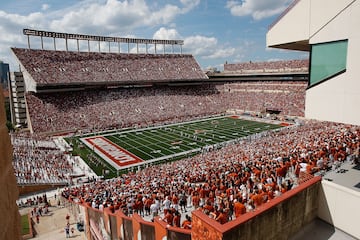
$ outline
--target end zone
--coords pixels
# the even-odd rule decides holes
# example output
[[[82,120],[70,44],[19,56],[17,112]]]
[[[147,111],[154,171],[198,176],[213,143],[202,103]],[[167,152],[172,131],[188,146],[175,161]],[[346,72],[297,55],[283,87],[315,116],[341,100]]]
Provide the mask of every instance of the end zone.
[[[143,160],[131,153],[120,147],[102,136],[97,136],[93,137],[81,138],[80,140],[91,149],[95,152],[116,169],[118,170],[128,166],[136,163],[143,162]]]

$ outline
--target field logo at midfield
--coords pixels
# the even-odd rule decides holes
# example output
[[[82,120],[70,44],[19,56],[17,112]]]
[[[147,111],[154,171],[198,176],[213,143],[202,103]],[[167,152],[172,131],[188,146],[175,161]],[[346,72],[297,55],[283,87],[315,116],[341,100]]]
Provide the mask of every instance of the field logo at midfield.
[[[106,160],[113,166],[116,168],[122,167],[144,161],[139,158],[131,153],[122,148],[105,138],[101,136],[96,136],[98,137],[93,137],[82,139],[84,140],[86,145],[87,145],[100,155]],[[115,163],[116,165],[113,164]]]

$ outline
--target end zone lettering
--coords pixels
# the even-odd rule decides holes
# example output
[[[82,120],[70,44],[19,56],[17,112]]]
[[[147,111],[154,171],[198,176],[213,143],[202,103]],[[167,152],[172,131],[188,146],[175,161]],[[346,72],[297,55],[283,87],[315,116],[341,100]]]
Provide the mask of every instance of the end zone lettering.
[[[89,138],[85,139],[86,141],[103,154],[110,160],[116,163],[117,165],[122,166],[129,165],[134,163],[141,162],[142,160],[131,154],[126,151],[120,147],[114,144],[110,141],[106,139],[103,137],[92,137],[94,138]]]

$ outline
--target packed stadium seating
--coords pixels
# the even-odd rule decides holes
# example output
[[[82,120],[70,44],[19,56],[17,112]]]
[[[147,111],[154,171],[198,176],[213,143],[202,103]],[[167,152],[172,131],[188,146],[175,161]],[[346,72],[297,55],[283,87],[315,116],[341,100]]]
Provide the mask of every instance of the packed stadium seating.
[[[241,73],[278,73],[304,72],[308,72],[309,60],[288,60],[286,61],[284,60],[282,61],[257,62],[255,62],[231,63],[224,63],[224,72],[226,73],[235,72],[240,74]]]
[[[13,161],[13,165],[18,184],[20,185],[33,184],[68,184],[70,181],[70,176],[75,173],[72,165],[69,160],[69,155],[65,154],[57,148],[53,141],[49,139],[41,139],[34,136],[19,134],[12,134],[12,142],[14,150],[13,153],[14,158]]]
[[[250,111],[263,111],[266,107],[281,109],[283,115],[303,116],[304,112],[306,83],[280,82],[270,84],[262,82],[248,83],[231,83],[223,85],[215,85],[209,84],[197,86],[136,88],[96,90],[74,92],[27,94],[26,99],[33,131],[38,133],[45,132],[88,130],[102,130],[114,128],[128,127],[136,125],[152,125],[157,122],[176,121],[197,117],[223,113],[228,109],[240,109]]]
[[[82,84],[117,83],[156,82],[184,80],[203,80],[207,78],[192,55],[184,54],[134,54],[114,53],[57,51],[11,48],[15,55],[37,84],[43,85],[60,84]]]
[[[82,186],[64,189],[62,195],[66,198],[76,202],[78,201],[101,210],[108,207],[114,212],[120,209],[126,214],[137,212],[142,215],[159,214],[165,217],[170,208],[174,212],[187,210],[179,207],[179,201],[185,194],[187,205],[201,209],[211,217],[222,223],[226,222],[244,213],[253,211],[262,204],[297,186],[301,181],[301,174],[313,174],[317,172],[326,171],[345,161],[353,161],[359,154],[360,127],[326,122],[309,121],[299,125],[291,127],[275,132],[270,132],[266,135],[261,137],[252,137],[239,143],[226,146],[219,150],[205,152],[194,157],[157,166],[150,167],[136,173],[125,174],[118,178],[86,184]],[[243,205],[241,212],[237,212],[235,201]],[[165,202],[168,197],[171,203]]]

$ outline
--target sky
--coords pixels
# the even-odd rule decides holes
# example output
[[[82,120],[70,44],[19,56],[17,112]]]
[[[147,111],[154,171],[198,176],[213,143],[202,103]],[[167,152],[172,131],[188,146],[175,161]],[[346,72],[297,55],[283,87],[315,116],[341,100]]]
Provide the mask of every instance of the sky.
[[[10,71],[18,71],[18,64],[9,47],[27,48],[27,37],[21,32],[26,28],[48,31],[107,36],[159,39],[180,39],[185,41],[181,52],[192,54],[203,69],[214,68],[222,71],[224,62],[230,63],[301,59],[309,58],[307,52],[274,49],[266,47],[266,35],[268,28],[290,4],[293,0],[150,0],[22,0],[0,1],[0,60],[10,64]],[[38,38],[30,37],[31,47],[40,49],[41,45]],[[44,39],[44,49],[54,50],[52,39]],[[64,40],[55,40],[59,51],[65,45]],[[91,51],[98,51],[95,45],[91,45]],[[105,51],[108,47],[101,45],[101,51]],[[80,45],[80,49],[87,49],[87,41],[86,46]],[[131,46],[131,52],[135,51],[136,46]],[[140,46],[140,51],[145,51],[144,47]]]

